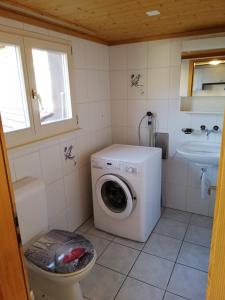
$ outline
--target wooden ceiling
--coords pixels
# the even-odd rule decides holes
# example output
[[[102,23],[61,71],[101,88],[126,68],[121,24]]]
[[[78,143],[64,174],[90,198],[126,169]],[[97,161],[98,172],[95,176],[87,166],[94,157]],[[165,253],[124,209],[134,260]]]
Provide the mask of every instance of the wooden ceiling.
[[[182,36],[220,32],[225,32],[225,0],[154,0],[150,1],[144,0],[14,0],[6,1],[4,0],[0,2],[11,4],[15,8],[21,7],[25,10],[19,15],[29,16],[30,11],[36,12],[40,16],[45,16],[62,21],[71,26],[73,25],[80,26],[85,30],[82,31],[88,30],[86,34],[88,38],[109,44],[116,44],[139,41]],[[145,12],[150,10],[160,10],[160,16],[148,17]],[[0,14],[4,16],[4,9]],[[74,29],[74,32],[80,30]]]

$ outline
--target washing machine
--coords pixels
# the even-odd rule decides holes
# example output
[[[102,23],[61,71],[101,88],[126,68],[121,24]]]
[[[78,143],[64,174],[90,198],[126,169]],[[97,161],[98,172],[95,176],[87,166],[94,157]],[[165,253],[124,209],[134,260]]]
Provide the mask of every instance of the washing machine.
[[[161,212],[161,149],[157,148],[146,147],[114,144],[96,153],[91,156],[92,189],[93,197],[94,221],[95,227],[99,229],[115,235],[141,242],[145,242],[159,219]]]

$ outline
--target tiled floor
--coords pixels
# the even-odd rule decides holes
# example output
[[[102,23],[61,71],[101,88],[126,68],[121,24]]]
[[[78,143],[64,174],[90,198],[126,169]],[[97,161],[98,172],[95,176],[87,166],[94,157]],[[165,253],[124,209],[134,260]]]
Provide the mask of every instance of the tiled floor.
[[[78,231],[88,238],[95,246],[98,256],[97,262],[92,271],[81,283],[85,299],[94,300],[178,300],[186,299],[204,300],[207,280],[207,274],[212,223],[212,218],[179,211],[170,209],[165,209],[160,220],[146,243],[140,243],[114,236],[110,234],[95,229],[91,219],[81,226]]]

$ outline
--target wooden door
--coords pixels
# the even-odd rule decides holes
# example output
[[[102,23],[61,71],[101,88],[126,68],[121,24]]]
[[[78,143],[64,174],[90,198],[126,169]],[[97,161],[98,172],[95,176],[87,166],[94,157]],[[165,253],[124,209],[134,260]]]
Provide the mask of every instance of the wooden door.
[[[224,125],[222,142],[221,151],[219,171],[217,185],[216,203],[215,207],[212,240],[211,244],[210,261],[209,271],[208,278],[207,300],[225,300],[225,116],[224,118]]]
[[[5,144],[1,121],[0,122],[0,300],[25,300],[29,299],[29,295],[25,269],[24,269],[21,246],[18,242],[14,216],[16,215],[9,170],[7,160]]]

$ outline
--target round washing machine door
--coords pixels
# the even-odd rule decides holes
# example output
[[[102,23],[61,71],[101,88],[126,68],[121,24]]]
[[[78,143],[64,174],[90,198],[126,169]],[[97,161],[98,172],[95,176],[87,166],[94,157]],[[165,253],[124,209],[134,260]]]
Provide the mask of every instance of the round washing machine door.
[[[103,211],[108,215],[114,218],[119,219],[123,219],[129,216],[133,209],[134,202],[134,198],[131,191],[126,182],[116,175],[109,174],[103,176],[99,178],[96,184],[96,191],[98,202]]]

